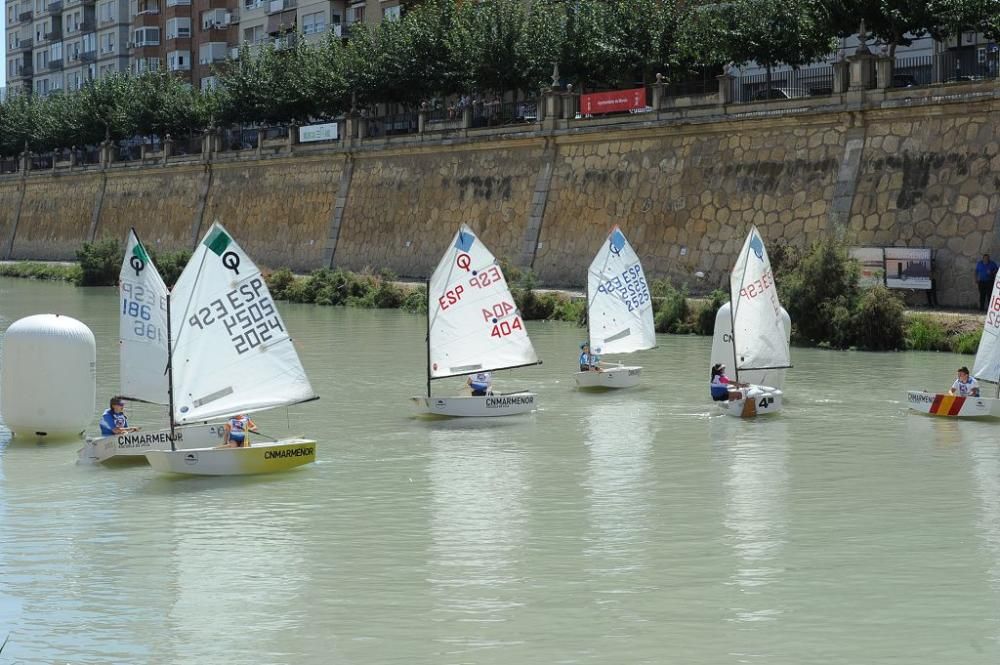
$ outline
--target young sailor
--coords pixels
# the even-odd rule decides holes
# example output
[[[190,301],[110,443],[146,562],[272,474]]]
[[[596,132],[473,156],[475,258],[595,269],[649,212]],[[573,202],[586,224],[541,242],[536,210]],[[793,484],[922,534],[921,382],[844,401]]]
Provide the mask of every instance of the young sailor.
[[[248,432],[256,432],[257,428],[253,421],[245,414],[239,414],[229,419],[224,428],[224,441],[221,447],[243,447],[249,444],[247,437]]]
[[[480,372],[467,377],[467,384],[472,392],[472,396],[485,396],[490,392],[492,384],[491,372]]]
[[[111,398],[108,409],[102,415],[100,422],[101,435],[104,437],[138,431],[139,427],[129,427],[124,409],[125,404],[123,398],[116,396]]]
[[[957,370],[957,378],[950,389],[948,394],[966,397],[979,397],[979,385],[975,378],[970,376],[968,368],[964,366]]]
[[[599,356],[590,353],[589,343],[585,342],[580,347],[582,351],[579,358],[579,371],[583,372],[588,371],[601,371],[599,366],[600,360]]]
[[[725,366],[721,363],[713,366],[711,370],[710,390],[713,401],[727,401],[730,383],[729,379],[725,374]]]

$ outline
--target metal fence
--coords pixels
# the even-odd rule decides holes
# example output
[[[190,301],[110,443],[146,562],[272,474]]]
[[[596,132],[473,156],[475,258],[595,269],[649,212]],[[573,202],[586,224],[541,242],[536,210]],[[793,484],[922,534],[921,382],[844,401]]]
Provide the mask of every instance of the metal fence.
[[[536,122],[538,118],[537,101],[504,102],[495,101],[472,104],[472,127],[483,127],[498,126]]]
[[[670,73],[670,80],[665,86],[663,92],[666,97],[683,97],[718,93],[719,88],[718,77],[722,72],[720,68],[714,67],[696,67]]]
[[[403,112],[370,118],[367,123],[366,137],[371,138],[417,133],[419,128],[419,112]]]
[[[828,65],[797,69],[772,70],[770,84],[766,73],[738,77],[734,80],[733,101],[737,103],[748,103],[769,100],[792,99],[829,95],[833,93],[834,69],[832,65]]]
[[[201,156],[203,148],[203,137],[195,134],[191,134],[186,136],[181,136],[173,139],[173,154],[178,156],[193,155]]]
[[[7,159],[0,159],[0,173],[6,174],[19,172],[20,166],[20,160],[13,158]]]
[[[53,157],[52,152],[48,154],[33,154],[31,157],[31,166],[32,170],[40,170],[51,169],[53,165]]]

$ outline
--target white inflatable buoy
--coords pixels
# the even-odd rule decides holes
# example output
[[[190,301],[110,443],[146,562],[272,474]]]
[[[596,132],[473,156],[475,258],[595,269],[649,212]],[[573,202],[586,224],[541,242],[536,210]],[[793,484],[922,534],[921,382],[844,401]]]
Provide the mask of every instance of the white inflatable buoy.
[[[0,370],[0,413],[6,426],[18,436],[42,436],[55,437],[80,435],[93,420],[96,394],[96,347],[94,335],[86,325],[70,317],[50,314],[28,316],[13,323],[4,334]]]

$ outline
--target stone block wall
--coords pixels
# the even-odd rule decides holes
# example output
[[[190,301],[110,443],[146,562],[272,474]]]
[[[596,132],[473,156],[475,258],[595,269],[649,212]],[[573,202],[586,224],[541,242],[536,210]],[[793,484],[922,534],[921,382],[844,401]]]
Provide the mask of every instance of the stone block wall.
[[[695,284],[694,272],[704,272],[704,283],[712,288],[723,283],[751,224],[756,224],[768,243],[785,242],[804,247],[827,231],[828,210],[843,152],[844,128],[825,117],[811,123],[782,121],[732,123],[721,126],[624,132],[592,135],[558,143],[559,151],[534,268],[544,283],[572,285],[584,283],[587,267],[612,226],[618,223],[642,259],[647,275]]]
[[[0,182],[0,258],[4,258],[12,240],[21,192],[21,183],[15,179]]]
[[[38,177],[29,179],[22,202],[11,259],[52,260],[75,260],[76,251],[89,239],[94,207],[101,185],[102,175],[98,173],[76,174]]]
[[[338,190],[343,160],[343,156],[326,154],[321,156],[212,164],[211,185],[208,192],[200,235],[217,219],[233,235],[248,254],[263,268],[289,267],[296,270],[310,270],[322,266],[324,244]]]
[[[506,140],[495,145],[470,145],[452,148],[416,148],[406,151],[361,153],[356,156],[344,220],[337,247],[334,264],[352,270],[388,268],[400,276],[424,278],[430,275],[461,223],[468,223],[498,258],[517,260],[531,203],[536,176],[542,165],[542,141]]]
[[[995,113],[988,102],[950,107],[934,115],[897,110],[875,112],[867,119],[864,151],[848,229],[848,239],[857,245],[927,247],[934,249],[935,275],[939,303],[969,307],[978,304],[973,269],[981,253],[1000,254],[1000,133]]]
[[[198,219],[199,207],[207,177],[206,169],[200,165],[163,168],[131,169],[108,172],[95,235],[97,239],[108,237],[124,239],[131,227],[135,228],[144,244],[158,252],[191,249]]]

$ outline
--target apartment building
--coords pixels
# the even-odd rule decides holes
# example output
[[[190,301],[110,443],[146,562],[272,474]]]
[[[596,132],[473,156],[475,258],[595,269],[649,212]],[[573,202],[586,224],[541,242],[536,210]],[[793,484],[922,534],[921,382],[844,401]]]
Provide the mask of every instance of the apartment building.
[[[127,0],[102,0],[99,6],[97,0],[6,0],[7,75],[11,94],[27,90],[44,95],[54,91],[79,89],[86,81],[114,71],[125,71],[128,65],[127,54],[115,49],[98,52],[102,34],[127,35],[129,22]],[[106,42],[115,45],[122,42],[112,39]]]
[[[238,43],[239,27],[239,13],[236,0],[130,0],[131,30],[128,45],[132,71],[136,73],[166,70],[174,73],[197,87],[206,88],[214,84],[214,68],[224,62]]]

